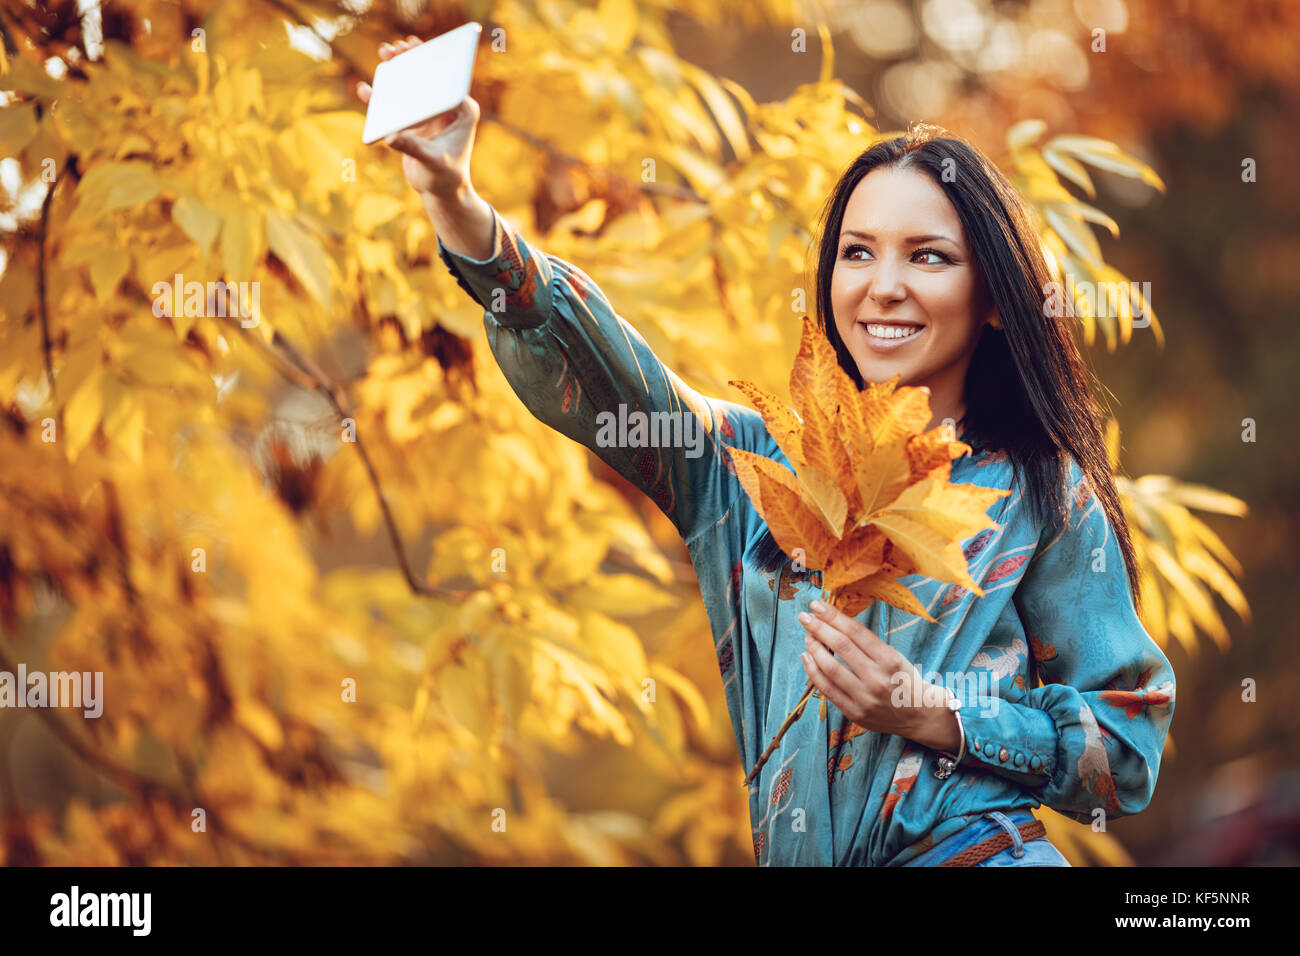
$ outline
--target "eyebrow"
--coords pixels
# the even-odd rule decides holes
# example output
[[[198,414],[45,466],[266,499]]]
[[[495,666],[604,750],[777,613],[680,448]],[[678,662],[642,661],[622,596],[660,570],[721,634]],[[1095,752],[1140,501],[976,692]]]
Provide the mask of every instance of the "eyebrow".
[[[944,235],[935,234],[931,235],[922,235],[907,237],[906,242],[911,243],[916,243],[940,240],[949,242],[954,245],[961,246],[956,240]],[[871,241],[877,241],[875,235],[857,230],[842,230],[841,235],[841,239],[845,236],[856,236]]]

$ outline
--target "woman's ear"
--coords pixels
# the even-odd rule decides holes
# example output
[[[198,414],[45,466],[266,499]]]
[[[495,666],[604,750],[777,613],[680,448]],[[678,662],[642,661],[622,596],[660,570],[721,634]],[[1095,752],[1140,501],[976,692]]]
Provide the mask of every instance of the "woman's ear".
[[[998,330],[1002,330],[1002,321],[995,306],[990,312],[987,321],[992,328]]]

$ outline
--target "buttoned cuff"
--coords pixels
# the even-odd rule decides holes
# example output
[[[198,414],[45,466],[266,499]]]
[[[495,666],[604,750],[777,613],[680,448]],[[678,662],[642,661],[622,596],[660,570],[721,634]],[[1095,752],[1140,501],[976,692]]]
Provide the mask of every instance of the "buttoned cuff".
[[[1015,779],[1027,786],[1045,785],[1055,771],[1058,731],[1050,714],[1030,706],[1012,703],[1000,698],[982,696],[963,703],[960,713],[966,736],[966,753],[962,761],[962,767],[981,767]]]
[[[438,255],[461,287],[502,326],[513,328],[532,328],[541,325],[549,314],[552,291],[549,268],[543,262],[543,254],[531,248],[493,206],[493,230],[491,251],[485,259],[476,259],[448,249],[439,236],[436,243]]]

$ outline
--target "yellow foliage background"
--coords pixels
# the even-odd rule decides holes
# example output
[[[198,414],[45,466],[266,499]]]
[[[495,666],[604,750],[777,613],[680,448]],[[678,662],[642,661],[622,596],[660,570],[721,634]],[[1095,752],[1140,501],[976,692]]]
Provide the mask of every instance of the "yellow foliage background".
[[[96,865],[278,863],[746,864],[752,857],[745,798],[702,603],[684,548],[666,518],[584,449],[540,425],[518,402],[485,348],[481,314],[437,260],[433,232],[392,151],[360,144],[363,113],[350,88],[373,71],[378,43],[414,32],[425,38],[475,18],[486,25],[472,92],[484,107],[473,161],[476,189],[548,252],[581,265],[669,366],[705,393],[736,398],[726,381],[737,376],[780,390],[814,289],[807,271],[810,230],[840,169],[878,134],[867,101],[837,77],[831,30],[788,2],[525,2],[376,6],[360,16],[326,0],[125,0],[114,4],[94,58],[75,32],[51,37],[20,12],[6,13],[0,143],[21,171],[21,189],[7,191],[0,298],[0,669],[104,671],[106,708],[98,721],[60,710],[0,713],[0,747],[25,757],[0,771],[4,861]],[[1121,484],[1149,576],[1144,595],[1152,635],[1194,652],[1200,631],[1229,646],[1215,594],[1246,616],[1236,559],[1192,510],[1244,513],[1235,497],[1151,475]],[[991,149],[1032,201],[1053,266],[1080,278],[1123,277],[1103,258],[1090,224],[1115,225],[1086,195],[1087,165],[1160,189],[1157,172],[1106,141],[1054,136],[1033,119],[1006,126]],[[672,16],[802,31],[818,76],[767,102],[679,56],[670,37]],[[259,283],[258,322],[156,309],[157,287],[178,273],[191,280]],[[1131,861],[1116,838],[1045,812],[1050,836],[1076,864]],[[1109,320],[1083,311],[1080,332],[1091,345],[1130,342],[1134,302]]]

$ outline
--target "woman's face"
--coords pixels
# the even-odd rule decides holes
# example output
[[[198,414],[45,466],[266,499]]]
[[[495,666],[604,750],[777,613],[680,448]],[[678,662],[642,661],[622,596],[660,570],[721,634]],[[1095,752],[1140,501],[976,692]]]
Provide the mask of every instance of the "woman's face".
[[[900,374],[900,385],[929,386],[935,424],[948,417],[958,421],[965,410],[962,401],[966,371],[985,323],[1000,326],[956,211],[941,188],[926,173],[909,169],[878,168],[865,176],[855,188],[846,206],[831,283],[831,301],[836,327],[865,382],[879,383]]]

